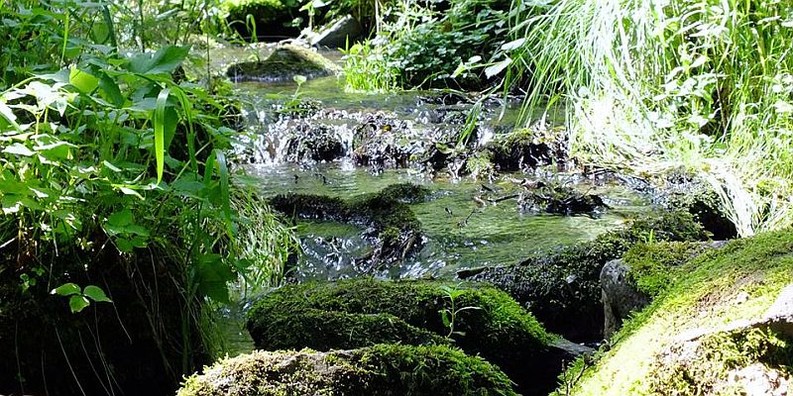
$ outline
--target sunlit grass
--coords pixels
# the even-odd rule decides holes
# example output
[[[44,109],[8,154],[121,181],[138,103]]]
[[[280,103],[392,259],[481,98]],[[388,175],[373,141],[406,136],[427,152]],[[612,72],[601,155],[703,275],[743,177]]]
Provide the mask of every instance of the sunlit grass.
[[[524,19],[516,12],[511,34],[527,40],[510,54],[514,62],[506,77],[507,87],[531,80],[524,113],[544,101],[563,101],[568,107],[567,121],[574,154],[586,160],[643,173],[657,173],[682,167],[705,178],[721,196],[725,211],[743,235],[793,224],[793,204],[789,198],[793,189],[793,130],[791,121],[793,112],[793,59],[789,43],[793,40],[793,10],[782,1],[687,0],[678,2],[625,0],[560,0],[546,14]]]

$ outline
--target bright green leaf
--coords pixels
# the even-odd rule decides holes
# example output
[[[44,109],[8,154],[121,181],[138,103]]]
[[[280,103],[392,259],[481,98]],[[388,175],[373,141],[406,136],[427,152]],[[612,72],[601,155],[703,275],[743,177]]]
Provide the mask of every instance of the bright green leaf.
[[[4,149],[2,153],[5,153],[23,156],[29,157],[34,155],[35,153],[24,145],[19,143],[15,143]]]
[[[93,285],[89,285],[84,288],[83,294],[89,298],[96,302],[112,302],[106,295],[102,289],[97,286]]]
[[[185,59],[189,51],[189,47],[185,46],[167,46],[159,50],[155,53],[148,53],[139,55],[131,59],[129,65],[129,70],[134,73],[147,74],[160,74],[173,72]]]
[[[69,298],[69,303],[72,313],[76,313],[80,312],[84,309],[90,305],[90,301],[82,295],[74,295]]]
[[[154,129],[157,182],[161,183],[164,170],[165,142],[166,105],[170,90],[166,88],[161,91],[157,97],[156,106],[154,113]]]
[[[87,72],[81,70],[73,66],[70,71],[69,79],[69,83],[83,93],[88,94],[92,92],[98,87],[100,82],[98,78],[94,76]]]
[[[81,293],[81,288],[77,285],[73,283],[66,283],[52,290],[51,290],[50,294],[56,294],[62,296],[67,296],[79,294]]]
[[[487,78],[490,78],[500,73],[507,67],[512,63],[512,59],[507,58],[492,65],[486,68],[484,72]]]

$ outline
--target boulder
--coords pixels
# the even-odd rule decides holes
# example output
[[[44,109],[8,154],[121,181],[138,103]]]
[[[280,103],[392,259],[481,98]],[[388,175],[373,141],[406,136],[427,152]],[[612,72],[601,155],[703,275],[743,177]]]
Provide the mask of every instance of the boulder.
[[[185,380],[177,396],[278,396],[329,395],[486,395],[517,396],[509,379],[497,368],[478,357],[468,356],[459,350],[446,346],[379,345],[361,349],[318,352],[312,350],[267,352],[261,351],[222,360]]]
[[[505,293],[488,286],[424,280],[391,282],[368,279],[357,279],[327,283],[310,283],[286,286],[262,298],[254,304],[248,316],[248,328],[257,348],[269,350],[310,348],[324,350],[366,347],[379,343],[395,343],[415,345],[454,345],[471,355],[478,355],[497,365],[515,381],[523,394],[545,394],[555,386],[555,377],[562,369],[562,359],[568,360],[580,352],[546,333],[536,320]]]
[[[595,240],[559,248],[554,251],[538,253],[515,265],[479,268],[475,271],[459,272],[457,276],[467,280],[488,282],[507,292],[530,311],[550,330],[576,342],[589,342],[601,340],[604,320],[601,298],[600,272],[607,262],[618,258],[639,241],[650,238],[660,241],[689,241],[707,239],[706,235],[690,214],[683,212],[662,212],[649,214],[632,222],[629,227],[600,235]]]
[[[711,249],[673,269],[662,292],[645,308],[634,315],[612,339],[611,349],[595,361],[581,361],[562,378],[570,379],[557,391],[561,394],[574,395],[676,394],[681,395],[731,394],[782,395],[790,393],[793,338],[781,324],[790,324],[793,287],[790,282],[793,265],[790,254],[793,249],[793,233],[788,229],[730,241],[718,249]]]
[[[286,160],[291,162],[322,161],[329,162],[344,157],[346,153],[346,149],[339,135],[330,126],[321,124],[315,124],[308,122],[298,122],[292,129],[291,135],[287,143],[286,154]]]
[[[622,259],[608,261],[600,272],[600,279],[602,290],[602,299],[604,311],[604,338],[608,339],[619,327],[624,319],[628,317],[630,313],[637,311],[646,306],[650,301],[649,296],[638,290],[629,280],[630,267],[626,265]]]
[[[346,15],[334,21],[330,25],[311,37],[310,42],[312,46],[334,49],[342,48],[346,48],[348,44],[352,44],[359,38],[363,31],[362,27],[358,20],[350,15]]]
[[[600,196],[586,193],[581,193],[569,185],[557,182],[537,182],[525,193],[519,199],[519,206],[524,210],[535,212],[568,215],[584,214],[595,215],[599,214],[609,208]]]
[[[525,167],[533,168],[541,165],[558,164],[564,163],[568,159],[567,135],[564,130],[542,126],[532,128],[520,129],[513,132],[496,138],[485,148],[491,153],[492,161],[500,171],[516,171],[521,170]]]
[[[269,57],[261,61],[252,61],[235,64],[229,67],[227,74],[233,81],[258,81],[271,83],[286,82],[292,82],[295,75],[301,75],[309,79],[333,75],[340,72],[340,67],[311,49],[292,44],[284,44],[277,47]]]

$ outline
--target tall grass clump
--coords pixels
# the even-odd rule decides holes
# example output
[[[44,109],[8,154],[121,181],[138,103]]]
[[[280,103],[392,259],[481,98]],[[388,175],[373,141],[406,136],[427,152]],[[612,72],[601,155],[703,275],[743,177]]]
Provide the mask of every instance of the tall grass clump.
[[[659,173],[681,167],[704,178],[722,198],[723,209],[743,235],[793,225],[793,149],[793,58],[790,44],[793,39],[793,9],[787,1],[740,0],[558,0],[544,15],[525,17],[521,11],[524,1],[513,3],[511,33],[519,44],[506,53],[513,60],[505,78],[506,88],[528,87],[522,122],[526,122],[531,109],[544,102],[566,104],[571,151],[582,159],[644,173]]]

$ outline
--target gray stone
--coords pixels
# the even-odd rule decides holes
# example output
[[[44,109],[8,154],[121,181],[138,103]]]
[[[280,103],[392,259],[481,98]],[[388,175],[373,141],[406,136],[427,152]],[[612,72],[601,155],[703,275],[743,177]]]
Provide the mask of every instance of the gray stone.
[[[782,290],[772,306],[768,310],[765,315],[765,321],[768,322],[771,328],[793,338],[793,282]]]
[[[233,65],[227,70],[227,75],[235,81],[287,82],[291,82],[295,76],[301,75],[309,79],[314,78],[328,76],[340,73],[341,68],[312,49],[293,44],[284,44],[278,46],[267,59],[260,61],[244,62]]]
[[[348,43],[351,44],[362,34],[362,27],[358,20],[357,20],[349,14],[335,21],[328,27],[324,29],[312,37],[310,41],[312,46],[329,48],[334,49],[346,47]]]
[[[650,300],[648,296],[638,290],[633,283],[628,281],[628,275],[630,271],[630,267],[624,263],[622,259],[616,259],[606,263],[602,269],[600,275],[600,279],[602,290],[602,298],[605,318],[604,325],[604,337],[609,338],[613,333],[617,331],[625,318],[633,311],[639,310],[649,304]]]

